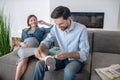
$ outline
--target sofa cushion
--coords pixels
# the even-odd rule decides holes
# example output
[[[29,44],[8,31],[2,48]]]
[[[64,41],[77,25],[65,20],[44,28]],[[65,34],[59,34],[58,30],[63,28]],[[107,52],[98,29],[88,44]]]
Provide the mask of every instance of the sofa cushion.
[[[93,31],[88,31],[88,39],[90,48],[89,52],[92,52],[93,50],[92,51],[93,47]]]
[[[0,56],[0,61],[1,63],[5,63],[11,65],[16,65],[17,60],[18,58],[17,53],[18,49],[16,49],[16,50],[10,53],[8,53],[8,54],[1,57]]]
[[[94,52],[92,56],[92,71],[91,75],[92,73],[91,80],[102,80],[100,78],[95,71],[95,68],[99,68],[111,66],[109,65],[114,64],[120,64],[120,54],[110,53],[106,53]]]
[[[0,60],[0,80],[14,80],[15,76],[16,66],[17,68],[16,63],[16,62],[18,58],[17,54],[17,50],[14,51],[6,55],[1,57]],[[32,56],[29,60],[28,66],[27,69],[22,78],[22,80],[32,80],[33,78],[34,71],[35,65],[38,60],[33,57]],[[88,59],[85,63],[85,65],[82,71],[81,72],[77,74],[76,80],[89,80],[90,74],[90,69],[91,55],[89,55]],[[63,73],[64,75],[63,69],[62,69],[58,71],[54,71],[52,72],[46,71],[45,75],[44,79],[45,78],[44,80],[63,80]]]
[[[118,31],[95,31],[94,34],[94,38],[93,51],[95,52],[99,52],[112,53],[120,53],[120,43],[119,45],[120,41],[120,32]]]
[[[14,51],[4,56],[0,57],[0,77],[1,79],[0,80],[14,80],[15,78],[16,67],[17,67],[16,63],[18,59],[17,52],[17,50]],[[38,60],[33,57],[30,57],[28,64],[28,65],[27,69],[22,78],[22,80],[32,80],[33,78],[34,68],[37,61]]]
[[[60,69],[62,70],[55,71],[49,72],[51,71],[46,71],[45,75],[44,80],[65,80],[63,79],[64,73],[64,69]],[[83,71],[79,73],[76,75],[76,79],[74,80],[89,80],[90,76],[90,72],[89,74],[86,70],[83,70]]]
[[[1,57],[0,58],[0,75],[1,79],[0,80],[14,80],[15,78],[16,62],[17,60],[17,53],[16,55],[17,51],[17,50],[14,51],[8,54]],[[7,75],[7,76],[6,77],[6,75]]]

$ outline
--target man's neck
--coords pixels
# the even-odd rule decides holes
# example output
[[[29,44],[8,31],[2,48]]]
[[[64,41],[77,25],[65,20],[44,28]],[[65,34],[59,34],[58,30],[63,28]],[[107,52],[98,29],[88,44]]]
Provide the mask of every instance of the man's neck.
[[[71,19],[66,30],[64,31],[68,32],[70,28],[71,23]]]

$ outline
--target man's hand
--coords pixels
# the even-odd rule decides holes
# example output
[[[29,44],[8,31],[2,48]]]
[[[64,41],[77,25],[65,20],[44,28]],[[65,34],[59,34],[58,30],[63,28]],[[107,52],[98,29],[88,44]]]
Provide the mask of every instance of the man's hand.
[[[45,53],[39,52],[41,51],[37,48],[34,52],[35,57],[39,59],[40,60],[44,60],[45,56]]]
[[[37,48],[34,52],[35,57],[39,59],[41,57],[39,49]]]
[[[56,59],[63,60],[67,58],[68,58],[68,56],[69,54],[62,52],[58,53],[55,55],[55,57]]]
[[[44,51],[44,50],[46,47],[42,42],[39,46],[34,52],[35,57],[41,60],[45,60],[43,59],[47,56],[46,55]]]

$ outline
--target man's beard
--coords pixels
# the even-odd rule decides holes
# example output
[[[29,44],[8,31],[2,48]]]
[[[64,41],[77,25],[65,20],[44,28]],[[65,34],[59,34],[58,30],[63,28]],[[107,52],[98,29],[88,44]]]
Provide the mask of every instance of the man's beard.
[[[65,28],[60,30],[64,31],[69,27],[65,26],[67,27],[63,27]]]

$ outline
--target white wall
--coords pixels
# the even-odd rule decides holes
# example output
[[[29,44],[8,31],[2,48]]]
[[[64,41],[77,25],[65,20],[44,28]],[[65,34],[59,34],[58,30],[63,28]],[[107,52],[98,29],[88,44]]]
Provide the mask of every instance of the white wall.
[[[120,18],[117,17],[120,15],[119,10],[120,6],[120,0],[0,0],[0,8],[1,10],[4,6],[4,11],[5,15],[10,16],[11,30],[11,36],[16,36],[20,37],[20,33],[19,35],[18,31],[21,30],[27,26],[26,20],[27,20],[28,15],[33,14],[34,14],[39,18],[37,19],[42,19],[48,22],[53,22],[51,18],[50,20],[50,14],[56,6],[63,5],[69,7],[71,11],[76,12],[104,12],[105,14],[104,26],[104,30],[120,30]]]
[[[119,6],[119,13],[118,24],[118,29],[120,32],[120,4]]]
[[[49,8],[49,0],[0,0],[0,7],[4,7],[4,14],[8,16],[9,15],[10,15],[11,29],[11,36],[16,36],[20,37],[21,35],[17,32],[20,30],[21,30],[27,26],[27,18],[30,14],[34,14],[36,15],[38,19],[42,19],[48,22],[50,22],[49,11],[50,13]]]
[[[118,22],[119,8],[119,4],[120,0],[51,0],[50,3],[50,12],[52,12],[55,7],[61,5],[66,6],[70,8],[71,12],[103,12],[105,13],[104,22],[104,30],[117,30],[118,28]]]

